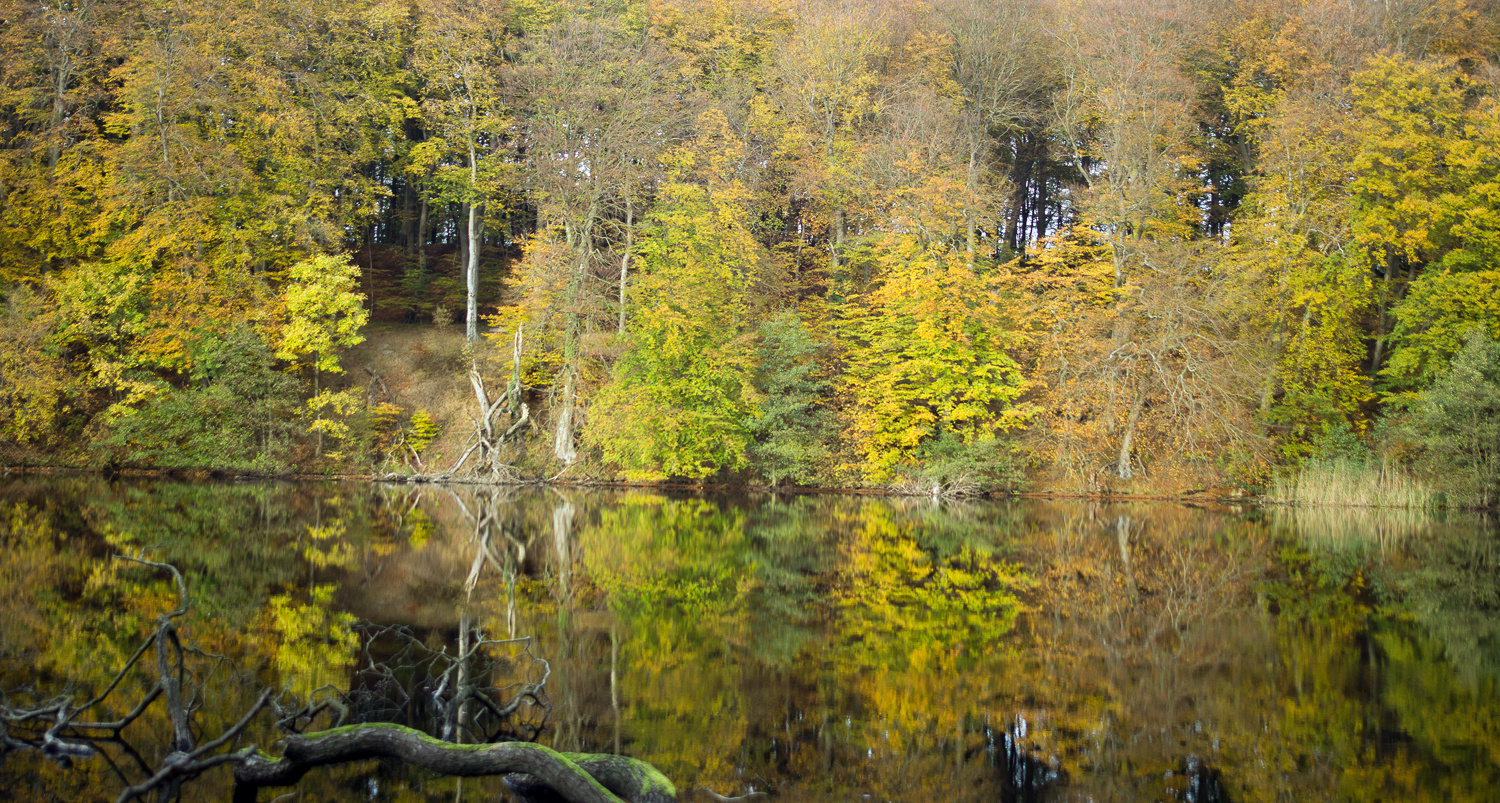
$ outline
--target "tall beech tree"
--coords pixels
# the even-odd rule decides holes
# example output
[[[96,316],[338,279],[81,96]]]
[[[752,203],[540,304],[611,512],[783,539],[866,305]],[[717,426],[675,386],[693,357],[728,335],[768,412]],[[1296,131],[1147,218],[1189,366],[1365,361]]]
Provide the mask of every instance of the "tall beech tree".
[[[1264,373],[1256,408],[1287,455],[1303,454],[1324,433],[1347,427],[1360,432],[1366,425],[1364,406],[1372,397],[1371,381],[1363,369],[1367,354],[1361,331],[1372,293],[1370,271],[1352,239],[1351,203],[1345,182],[1353,145],[1343,92],[1305,88],[1287,93],[1256,127],[1260,172],[1245,203],[1239,236],[1225,263],[1238,287],[1231,303],[1247,340],[1262,339]]]
[[[529,32],[522,43],[512,89],[525,99],[520,109],[526,178],[539,214],[539,228],[521,268],[527,306],[538,325],[531,329],[561,356],[553,418],[554,456],[566,464],[577,459],[575,440],[579,384],[587,359],[583,345],[586,336],[618,322],[618,310],[609,310],[605,282],[624,276],[614,260],[605,258],[610,237],[609,222],[619,213],[635,218],[635,201],[645,194],[660,154],[684,128],[669,80],[674,73],[654,43],[615,18],[567,17],[544,29]]]
[[[493,3],[452,0],[423,5],[419,36],[413,48],[413,65],[426,93],[421,104],[422,118],[429,137],[414,148],[408,173],[430,176],[424,184],[424,203],[439,202],[456,204],[461,211],[459,230],[466,302],[465,333],[471,343],[478,338],[479,267],[486,215],[505,204],[513,159],[507,151],[510,122],[502,94],[506,29],[503,18]]]
[[[966,250],[966,166],[960,163],[948,174],[921,178],[923,163],[909,163],[912,182],[899,198],[899,213],[890,231],[867,236],[850,253],[849,263],[854,272],[872,277],[867,286],[843,304],[835,326],[844,349],[845,375],[843,385],[851,438],[863,474],[876,481],[888,480],[897,468],[912,465],[933,441],[947,435],[969,444],[1021,426],[1031,411],[1018,400],[1026,385],[1020,366],[1010,354],[1023,340],[1016,321],[1007,316],[1000,280],[991,259],[976,265]]]
[[[640,242],[640,275],[629,296],[637,312],[629,331],[626,354],[615,365],[611,383],[596,395],[590,414],[587,435],[607,459],[620,464],[632,479],[699,478],[745,466],[749,421],[755,410],[749,291],[770,257],[753,238],[743,216],[751,196],[734,173],[743,153],[720,113],[708,112],[699,121],[699,142],[675,156],[679,179],[663,185]]]
[[[1096,358],[1068,361],[1067,381],[1052,384],[1052,408],[1074,407],[1076,399],[1092,400],[1072,415],[1101,423],[1099,433],[1111,444],[1111,473],[1127,481],[1147,462],[1136,450],[1150,440],[1137,435],[1145,427],[1165,434],[1172,429],[1157,414],[1170,418],[1199,407],[1199,394],[1184,387],[1183,379],[1196,379],[1196,350],[1184,351],[1193,338],[1192,321],[1200,313],[1191,263],[1199,258],[1177,244],[1193,235],[1196,212],[1187,202],[1187,172],[1199,166],[1190,145],[1192,88],[1180,69],[1180,26],[1174,10],[1131,3],[1093,5],[1056,33],[1066,52],[1062,88],[1055,105],[1056,123],[1087,189],[1080,201],[1080,222],[1098,231],[1111,265],[1114,296],[1095,316],[1068,318],[1085,332],[1077,345]],[[1098,443],[1094,460],[1101,458],[1104,444]],[[1181,356],[1169,366],[1163,357]],[[1083,472],[1097,477],[1097,466]]]
[[[1418,61],[1376,56],[1354,78],[1353,91],[1358,124],[1351,191],[1354,241],[1369,255],[1376,291],[1371,371],[1389,367],[1388,374],[1401,383],[1433,379],[1459,349],[1471,321],[1494,330],[1500,321],[1480,303],[1465,312],[1439,300],[1466,284],[1493,284],[1495,259],[1500,256],[1500,217],[1494,204],[1500,197],[1500,105],[1492,98],[1478,98],[1481,89],[1450,60]],[[1396,350],[1388,343],[1397,328]]]

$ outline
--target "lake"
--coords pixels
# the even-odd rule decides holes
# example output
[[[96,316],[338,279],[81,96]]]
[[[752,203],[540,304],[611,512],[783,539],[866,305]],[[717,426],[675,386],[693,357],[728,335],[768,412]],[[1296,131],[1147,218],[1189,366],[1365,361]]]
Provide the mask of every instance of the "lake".
[[[825,495],[794,497],[323,483],[195,483],[28,477],[1,485],[0,688],[12,710],[67,692],[79,700],[104,690],[178,598],[167,572],[112,557],[123,553],[177,566],[185,576],[192,609],[178,621],[188,652],[186,686],[199,743],[225,731],[268,686],[281,708],[263,713],[242,737],[276,753],[274,720],[303,701],[339,698],[357,717],[420,720],[437,690],[436,662],[485,638],[483,683],[503,701],[524,683],[545,684],[504,726],[563,750],[619,753],[650,761],[676,783],[684,800],[759,792],[784,801],[1051,801],[1492,800],[1500,783],[1500,532],[1485,517],[1021,500],[965,502]],[[160,763],[171,737],[169,718],[155,704],[98,755],[61,766],[26,748],[0,753],[0,799],[109,801]],[[261,790],[259,800],[504,800],[500,779],[451,779],[385,762],[313,770],[295,790]],[[96,716],[120,717],[157,682],[153,663],[138,662]],[[190,782],[181,799],[230,799],[233,779],[222,766]]]

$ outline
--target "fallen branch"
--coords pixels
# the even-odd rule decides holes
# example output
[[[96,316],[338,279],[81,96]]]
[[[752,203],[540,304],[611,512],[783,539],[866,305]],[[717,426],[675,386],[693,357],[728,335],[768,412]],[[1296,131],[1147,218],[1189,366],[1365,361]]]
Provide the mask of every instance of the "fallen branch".
[[[414,729],[392,724],[370,723],[315,733],[287,736],[282,758],[274,761],[263,754],[249,756],[234,768],[236,782],[247,787],[295,785],[311,768],[374,758],[391,758],[444,775],[469,777],[507,775],[507,783],[518,789],[546,787],[570,803],[673,803],[676,799],[676,788],[650,764],[626,757],[588,754],[564,754],[535,743],[513,742],[485,745],[462,745],[444,742]]]

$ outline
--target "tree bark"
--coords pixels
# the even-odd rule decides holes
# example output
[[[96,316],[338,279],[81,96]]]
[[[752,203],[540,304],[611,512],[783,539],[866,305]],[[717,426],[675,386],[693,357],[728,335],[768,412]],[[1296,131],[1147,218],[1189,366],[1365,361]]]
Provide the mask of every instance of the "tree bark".
[[[619,295],[619,309],[617,334],[623,335],[626,323],[627,297],[627,288],[629,264],[633,247],[633,232],[634,220],[632,199],[627,191],[625,198],[626,215],[625,228],[625,243],[621,260]]]

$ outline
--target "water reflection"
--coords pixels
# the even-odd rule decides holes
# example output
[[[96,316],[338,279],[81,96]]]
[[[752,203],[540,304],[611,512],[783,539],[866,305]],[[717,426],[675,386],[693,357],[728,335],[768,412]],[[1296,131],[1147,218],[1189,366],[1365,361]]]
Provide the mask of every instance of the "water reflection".
[[[14,590],[0,619],[0,679],[7,690],[42,682],[88,685],[125,657],[167,595],[160,583],[123,573],[105,557],[120,549],[150,547],[154,558],[182,566],[196,589],[197,639],[246,675],[305,696],[332,676],[366,689],[374,641],[352,621],[403,626],[414,643],[465,654],[483,640],[533,636],[532,654],[546,661],[551,718],[541,738],[564,750],[621,752],[653,762],[687,791],[702,785],[730,795],[761,789],[787,800],[1174,800],[1178,801],[1488,799],[1500,765],[1496,710],[1496,531],[1484,520],[1373,521],[1176,507],[1035,503],[961,504],[843,497],[745,498],[410,486],[120,484],[70,480],[21,482],[5,488],[2,578]],[[498,785],[356,766],[305,781],[380,799],[495,797]],[[59,770],[14,751],[0,768],[0,784],[19,799],[70,799],[81,783],[117,786],[108,769]],[[205,714],[229,719],[255,684],[240,679]],[[224,796],[224,779],[204,776],[202,797]],[[433,670],[388,669],[420,686]]]
[[[1436,522],[1434,514],[1427,510],[1410,508],[1310,507],[1272,507],[1271,520],[1304,543],[1333,550],[1358,549],[1387,553],[1397,551],[1406,543],[1430,533]]]

